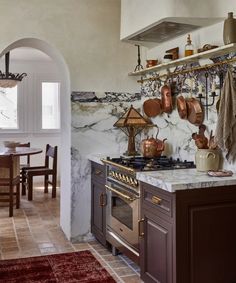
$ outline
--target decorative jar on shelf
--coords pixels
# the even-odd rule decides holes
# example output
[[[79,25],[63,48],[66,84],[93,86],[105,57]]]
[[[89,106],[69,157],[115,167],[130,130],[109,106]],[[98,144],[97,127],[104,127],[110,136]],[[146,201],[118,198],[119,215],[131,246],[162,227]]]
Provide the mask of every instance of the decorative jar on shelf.
[[[229,12],[228,14],[228,18],[224,21],[223,36],[224,44],[226,45],[232,43],[236,43],[236,20],[233,16],[233,12]]]
[[[201,171],[203,172],[211,170],[217,170],[219,169],[220,161],[220,154],[219,150],[215,149],[198,149],[195,155],[195,159],[196,167],[197,171]]]

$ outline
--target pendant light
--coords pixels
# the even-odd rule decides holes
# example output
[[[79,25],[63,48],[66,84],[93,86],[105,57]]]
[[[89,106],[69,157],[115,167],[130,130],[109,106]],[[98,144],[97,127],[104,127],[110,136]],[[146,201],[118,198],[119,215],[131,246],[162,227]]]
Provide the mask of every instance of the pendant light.
[[[2,71],[0,71],[0,87],[5,88],[11,88],[16,86],[18,82],[19,82],[27,75],[26,73],[18,74],[19,73],[15,74],[9,72],[9,66],[10,56],[10,52],[7,52],[5,55],[5,73],[2,73]]]

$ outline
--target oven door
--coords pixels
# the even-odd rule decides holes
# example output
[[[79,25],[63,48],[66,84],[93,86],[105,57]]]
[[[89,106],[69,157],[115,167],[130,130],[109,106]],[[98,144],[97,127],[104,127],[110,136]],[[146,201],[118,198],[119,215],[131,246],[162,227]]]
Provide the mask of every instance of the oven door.
[[[121,187],[115,183],[109,183],[106,185],[107,193],[107,221],[108,229],[111,229],[113,233],[124,241],[138,251],[139,249],[138,227],[139,215],[139,197],[137,194],[133,193],[126,189]]]

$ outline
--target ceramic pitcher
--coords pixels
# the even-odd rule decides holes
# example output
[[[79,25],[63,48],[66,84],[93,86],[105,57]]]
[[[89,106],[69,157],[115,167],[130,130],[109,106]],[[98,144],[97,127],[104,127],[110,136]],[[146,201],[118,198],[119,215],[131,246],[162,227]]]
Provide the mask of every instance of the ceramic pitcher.
[[[197,171],[203,171],[201,172],[212,170],[217,170],[219,169],[220,155],[218,150],[204,149],[198,149],[195,155],[195,157],[196,167]]]

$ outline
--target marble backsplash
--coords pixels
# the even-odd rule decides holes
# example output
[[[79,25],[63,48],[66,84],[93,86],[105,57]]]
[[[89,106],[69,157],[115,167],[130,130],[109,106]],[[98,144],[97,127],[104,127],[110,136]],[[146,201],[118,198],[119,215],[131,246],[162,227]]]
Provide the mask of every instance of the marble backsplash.
[[[121,130],[113,127],[113,125],[129,108],[131,104],[143,115],[142,104],[149,97],[155,95],[155,93],[130,94],[118,93],[74,92],[71,97],[72,105],[72,146],[71,150],[72,170],[72,240],[77,241],[83,241],[87,240],[91,237],[90,230],[90,163],[86,157],[91,154],[104,154],[104,156],[115,154],[123,154],[127,148],[127,138]],[[169,115],[165,113],[153,119],[153,123],[158,125],[160,130],[158,136],[159,139],[167,138],[164,154],[170,156],[184,160],[194,160],[196,149],[195,144],[191,137],[193,132],[197,132],[198,128],[187,121],[180,118],[176,109]],[[217,118],[217,112],[214,104],[209,110],[208,120],[205,119],[204,123],[207,127],[206,135],[209,136],[211,130],[215,130]],[[148,133],[144,130],[140,135],[136,137],[136,149],[139,150],[140,146],[140,141],[147,135],[155,135],[156,128],[151,128]],[[235,164],[228,164],[225,160],[223,167],[235,171]],[[189,93],[182,93],[186,96]]]

